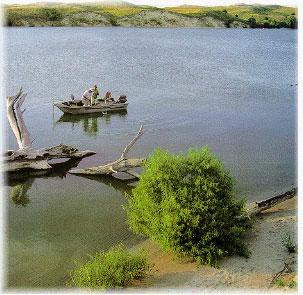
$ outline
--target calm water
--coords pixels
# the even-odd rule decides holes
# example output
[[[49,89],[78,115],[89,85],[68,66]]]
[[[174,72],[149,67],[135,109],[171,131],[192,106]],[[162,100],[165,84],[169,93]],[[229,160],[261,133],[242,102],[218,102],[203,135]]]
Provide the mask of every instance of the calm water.
[[[184,152],[190,147],[200,147],[207,145],[219,157],[238,180],[237,196],[253,201],[296,185],[296,90],[297,76],[297,31],[281,30],[201,29],[83,28],[7,28],[6,33],[7,69],[5,94],[14,95],[22,85],[27,95],[24,118],[34,140],[34,148],[40,148],[65,143],[83,150],[88,149],[96,151],[96,155],[82,160],[77,167],[86,167],[100,165],[118,158],[124,147],[135,135],[142,123],[146,132],[132,148],[128,155],[145,157],[158,146],[175,153]],[[128,185],[109,179],[91,179],[69,175],[62,169],[56,175],[19,182],[10,182],[7,188],[7,207],[8,267],[7,278],[9,287],[48,287],[63,286],[69,271],[74,267],[74,259],[85,259],[86,255],[122,242],[130,247],[140,239],[129,231],[125,222],[126,215],[121,206],[128,204],[122,192],[130,190]],[[68,98],[73,93],[78,99],[85,90],[97,84],[102,94],[110,90],[115,98],[123,93],[129,97],[128,113],[103,116],[66,116],[57,109],[53,111],[51,98],[60,99]],[[12,132],[7,128],[7,148],[17,149]]]

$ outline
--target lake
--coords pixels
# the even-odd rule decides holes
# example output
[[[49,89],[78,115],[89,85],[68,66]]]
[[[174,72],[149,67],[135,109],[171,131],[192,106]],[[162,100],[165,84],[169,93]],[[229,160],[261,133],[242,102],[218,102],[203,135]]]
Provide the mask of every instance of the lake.
[[[122,28],[67,28],[4,28],[6,61],[5,95],[15,95],[21,86],[28,95],[24,105],[24,119],[33,139],[33,148],[49,147],[62,143],[84,150],[94,150],[96,155],[84,159],[79,163],[78,168],[97,166],[117,159],[128,142],[132,139],[143,123],[145,133],[129,152],[129,157],[147,157],[157,146],[174,153],[186,152],[189,147],[201,148],[206,145],[218,156],[237,179],[236,197],[244,197],[250,202],[262,199],[297,185],[296,175],[297,141],[297,30],[291,30]],[[110,178],[86,178],[68,174],[64,168],[55,174],[23,181],[9,181],[6,186],[7,287],[36,287],[43,288],[64,287],[69,271],[75,267],[74,260],[85,260],[88,255],[121,243],[131,247],[143,239],[130,232],[125,222],[126,214],[122,207],[128,204],[123,192],[131,190],[130,186]],[[58,101],[73,96],[79,99],[84,91],[96,84],[102,97],[109,90],[115,98],[122,94],[127,95],[129,104],[127,113],[92,116],[69,116],[52,107],[52,98]],[[8,125],[6,129],[6,149],[17,149],[16,141]]]

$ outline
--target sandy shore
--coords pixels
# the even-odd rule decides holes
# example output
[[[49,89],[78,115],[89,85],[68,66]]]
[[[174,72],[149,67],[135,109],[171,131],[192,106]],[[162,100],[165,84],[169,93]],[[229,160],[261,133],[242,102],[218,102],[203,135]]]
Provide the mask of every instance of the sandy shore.
[[[282,238],[288,231],[297,241],[297,196],[279,204],[263,212],[254,218],[254,227],[247,235],[247,241],[250,245],[251,255],[249,259],[237,256],[228,257],[222,260],[219,264],[219,269],[212,268],[207,266],[202,266],[198,269],[191,259],[180,259],[174,260],[174,255],[170,253],[165,253],[160,250],[158,246],[148,240],[142,243],[140,246],[149,250],[149,262],[155,265],[153,269],[145,279],[139,282],[134,286],[128,289],[129,291],[152,292],[197,292],[219,293],[230,292],[243,293],[243,291],[251,293],[264,292],[278,292],[297,293],[297,287],[289,288],[289,283],[294,280],[297,286],[297,253],[289,254],[282,242]],[[272,283],[273,276],[284,268],[285,263],[290,264],[291,271],[285,272],[280,278],[280,285],[282,281],[285,286],[280,286],[277,281]]]

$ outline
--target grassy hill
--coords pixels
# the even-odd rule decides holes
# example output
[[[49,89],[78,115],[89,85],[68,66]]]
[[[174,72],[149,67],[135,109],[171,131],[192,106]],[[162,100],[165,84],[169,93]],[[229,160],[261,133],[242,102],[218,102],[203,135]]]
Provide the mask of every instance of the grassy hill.
[[[174,7],[159,8],[145,5],[135,5],[131,3],[123,1],[119,2],[103,1],[104,2],[83,3],[73,4],[69,3],[43,2],[26,5],[4,5],[4,18],[6,26],[124,26],[147,27],[250,27],[254,28],[258,27],[271,28],[296,28],[297,24],[297,9],[292,7],[287,7],[276,5],[249,5],[241,4],[229,6],[220,6],[212,7],[185,5]]]

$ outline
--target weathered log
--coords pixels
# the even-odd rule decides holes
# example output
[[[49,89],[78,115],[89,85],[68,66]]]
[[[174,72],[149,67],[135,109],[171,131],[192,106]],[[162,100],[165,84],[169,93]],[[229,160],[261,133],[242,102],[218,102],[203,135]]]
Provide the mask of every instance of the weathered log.
[[[79,159],[95,154],[95,152],[86,150],[87,151],[80,151],[74,147],[63,145],[65,144],[58,144],[60,145],[49,148],[45,148],[38,150],[31,149],[29,150],[8,151],[4,160],[3,170],[7,172],[18,171],[23,169],[46,170],[52,169],[53,166],[49,163],[50,160],[57,159],[62,159],[66,158],[71,159]]]
[[[264,211],[286,200],[294,197],[297,193],[297,189],[295,188],[286,192],[270,198],[260,201],[248,205],[247,208],[248,209],[246,214],[241,216],[240,219],[250,219],[263,211]]]
[[[69,158],[70,159],[80,159],[95,154],[93,151],[80,151],[75,148],[61,144],[50,148],[43,148],[38,150],[32,149],[32,141],[28,130],[23,119],[23,111],[20,110],[27,94],[23,94],[22,87],[19,91],[16,96],[6,97],[7,111],[7,117],[18,144],[19,148],[17,151],[7,151],[4,156],[1,166],[2,171],[7,172],[20,171],[24,169],[39,170],[46,171],[52,169],[52,165],[48,162],[53,159]]]
[[[119,159],[113,162],[109,163],[105,165],[94,167],[84,169],[80,169],[70,170],[69,173],[83,175],[112,175],[113,173],[124,172],[129,174],[137,178],[139,175],[135,172],[131,170],[136,167],[141,167],[146,160],[145,158],[141,158],[127,159],[126,157],[129,150],[144,132],[143,129],[143,124],[139,130],[136,136],[132,140],[125,148],[122,153]]]
[[[7,175],[7,185],[12,187],[18,184],[26,182],[28,179],[56,177],[57,178],[65,178],[67,173],[70,169],[75,168],[80,163],[82,159],[80,158],[77,158],[73,159],[69,159],[63,162],[55,163],[51,162],[52,169],[46,170],[34,170],[28,171],[24,170],[20,171],[16,171],[8,172]]]

